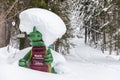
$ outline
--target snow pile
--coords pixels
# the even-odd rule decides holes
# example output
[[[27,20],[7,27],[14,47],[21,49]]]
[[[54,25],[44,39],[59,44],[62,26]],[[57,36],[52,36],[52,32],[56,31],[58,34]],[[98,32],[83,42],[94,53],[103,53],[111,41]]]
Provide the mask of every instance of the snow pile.
[[[3,63],[1,64],[6,63],[9,61],[8,58],[9,56],[13,55],[17,52],[19,51],[19,50],[11,46],[7,46],[7,47],[0,48],[0,63]]]
[[[52,65],[57,73],[60,74],[65,74],[70,73],[70,70],[67,65],[67,62],[64,57],[60,54],[53,50],[51,50],[53,57],[53,61]]]
[[[29,47],[19,51],[20,50],[15,49],[12,47],[9,48],[9,52],[8,49],[8,47],[3,47],[5,48],[0,48],[0,73],[1,71],[0,76],[0,80],[25,80],[23,79],[32,80],[43,80],[41,79],[47,80],[51,80],[49,79],[56,80],[67,80],[68,77],[68,80],[70,75],[68,76],[66,76],[70,73],[67,66],[66,67],[67,63],[64,57],[56,52],[52,50],[52,54],[54,58],[54,63],[53,61],[52,66],[54,66],[56,71],[58,71],[56,72],[60,74],[58,74],[49,73],[35,70],[30,69],[21,67],[18,66],[18,60],[22,58],[24,56],[25,56],[28,51],[31,50],[31,47]],[[61,74],[62,73],[64,72],[64,74]],[[65,79],[62,78],[66,77],[65,78]],[[8,63],[9,61],[9,65]]]
[[[62,55],[51,49],[52,54],[53,58],[52,68],[53,67],[54,67],[56,72],[59,74],[63,74],[66,73],[64,74],[69,73],[70,70],[69,69],[66,64],[67,64],[66,60],[65,59]],[[28,52],[30,51],[32,47],[27,47],[29,48],[26,48],[17,52],[14,54],[13,54],[8,57],[7,63],[11,63],[9,64],[15,63],[17,65],[18,64],[18,60],[19,60],[24,57],[27,53]]]
[[[61,18],[52,12],[49,11],[44,9],[36,8],[30,8],[32,9],[28,9],[22,12],[21,11],[19,18],[20,16],[20,24],[19,26],[21,31],[23,32],[27,32],[27,34],[28,34],[33,31],[33,27],[36,26],[38,31],[40,31],[42,33],[44,42],[45,42],[46,46],[48,46],[54,42],[55,42],[56,39],[62,37],[63,33],[64,35],[66,31],[66,27],[64,23]]]
[[[53,64],[57,68],[55,69],[60,69],[65,71],[69,68],[71,69],[71,71],[65,74],[54,74],[38,71],[21,67],[18,66],[18,62],[17,61],[27,53],[31,48],[32,47],[24,49],[18,52],[14,55],[13,60],[15,61],[14,64],[6,64],[0,63],[0,80],[35,80],[120,80],[119,73],[120,75],[120,65],[119,61],[116,60],[103,54],[102,54],[100,50],[97,50],[85,45],[83,40],[73,40],[77,45],[78,46],[73,49],[71,49],[71,53],[70,55],[66,55],[67,62],[66,64],[66,60],[61,55],[54,51],[52,51],[54,58],[56,62],[53,63],[60,62],[55,65]],[[13,54],[16,50],[12,48],[11,47],[10,53],[8,53],[7,48],[8,47],[5,47],[0,49],[0,61],[4,61],[5,56],[3,56],[7,54]],[[59,68],[57,66],[57,65],[62,64]],[[68,67],[64,67],[66,66],[64,65],[70,66]],[[8,60],[10,60],[9,58]]]

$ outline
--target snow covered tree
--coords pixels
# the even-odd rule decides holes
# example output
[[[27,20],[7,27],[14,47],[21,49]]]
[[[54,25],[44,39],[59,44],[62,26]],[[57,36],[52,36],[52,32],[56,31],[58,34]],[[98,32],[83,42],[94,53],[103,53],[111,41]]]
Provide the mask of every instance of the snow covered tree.
[[[102,51],[105,52],[103,51],[107,49],[107,51],[108,49],[111,55],[113,50],[114,50],[116,42],[119,43],[115,40],[116,38],[115,39],[116,32],[118,36],[119,31],[118,31],[120,27],[119,26],[118,19],[119,21],[119,6],[116,5],[120,2],[115,1],[117,2],[110,0],[95,0],[97,1],[92,1],[94,2],[90,1],[91,2],[92,2],[91,4],[89,3],[87,10],[85,13],[87,13],[87,11],[89,11],[92,13],[88,14],[87,15],[84,19],[84,24],[86,28],[85,30],[86,36],[85,35],[86,40],[85,38],[86,42],[85,40],[86,43],[87,41],[86,39],[88,38],[89,41],[90,38],[90,42],[87,43],[90,43],[90,45],[93,41],[94,45],[99,46],[101,46]],[[92,4],[92,10],[88,9],[91,7],[90,5]],[[90,15],[89,19],[86,19],[88,15],[89,17]]]
[[[116,35],[115,37],[116,33],[120,32],[118,31],[119,29],[119,25],[118,21],[119,15],[119,7],[115,4],[117,3],[111,0],[102,0],[104,1],[98,3],[102,4],[99,6],[101,6],[101,10],[99,15],[98,15],[100,18],[100,22],[101,20],[100,24],[101,28],[100,26],[100,31],[102,32],[101,37],[103,34],[102,40],[103,38],[102,42],[103,41],[101,45],[103,45],[101,47],[104,53],[104,49],[109,49],[110,54],[112,54],[112,51],[117,51],[115,49],[117,48],[115,48],[117,40],[116,42],[115,38],[116,40]]]
[[[73,0],[69,1],[70,0],[66,1],[68,4],[68,9],[66,10],[68,13],[67,15],[70,20],[67,33],[69,33],[69,37],[67,41],[67,42],[70,47],[70,43],[71,44],[69,40],[74,37],[74,38],[80,36],[82,31],[81,29],[84,29],[85,31],[85,43],[90,44],[92,46],[97,47],[101,47],[101,49],[104,53],[104,50],[109,50],[110,54],[112,54],[112,51],[117,50],[117,55],[119,50],[118,46],[120,45],[118,38],[119,40],[119,28],[120,30],[119,23],[119,14],[120,8],[119,3],[120,1],[118,0]]]

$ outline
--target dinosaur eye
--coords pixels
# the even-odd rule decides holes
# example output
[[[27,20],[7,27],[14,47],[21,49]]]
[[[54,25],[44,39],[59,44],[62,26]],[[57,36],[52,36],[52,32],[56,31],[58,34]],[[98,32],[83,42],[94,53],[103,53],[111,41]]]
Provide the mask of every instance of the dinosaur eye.
[[[37,37],[40,37],[40,35],[37,35]]]

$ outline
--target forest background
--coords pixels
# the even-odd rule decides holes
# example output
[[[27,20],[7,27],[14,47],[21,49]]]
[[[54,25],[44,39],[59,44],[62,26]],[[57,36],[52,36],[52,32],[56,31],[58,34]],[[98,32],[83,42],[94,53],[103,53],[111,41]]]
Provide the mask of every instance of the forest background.
[[[61,53],[65,54],[69,54],[69,50],[74,47],[76,46],[71,40],[76,38],[81,39],[79,38],[84,38],[84,40],[85,44],[97,49],[101,49],[102,52],[107,51],[105,50],[109,51],[110,56],[114,51],[118,56],[120,53],[120,0],[0,0],[0,47],[3,47],[8,45],[12,46],[16,48],[19,48],[20,44],[19,45],[20,42],[18,38],[17,39],[17,35],[21,33],[19,29],[19,13],[26,9],[31,8],[35,8],[35,7],[39,8],[43,8],[51,11],[55,13],[61,17],[65,23],[67,28],[67,32],[66,33],[62,38],[57,40],[54,44],[55,46],[55,50]]]

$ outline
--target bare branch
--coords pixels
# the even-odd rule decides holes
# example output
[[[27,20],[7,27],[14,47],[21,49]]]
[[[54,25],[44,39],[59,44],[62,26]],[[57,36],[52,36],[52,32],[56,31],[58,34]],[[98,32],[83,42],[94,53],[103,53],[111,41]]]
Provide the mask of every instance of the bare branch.
[[[19,0],[15,0],[15,2],[13,4],[8,10],[5,15],[5,18],[9,15],[11,11],[14,7],[16,4],[16,2],[17,4]]]

